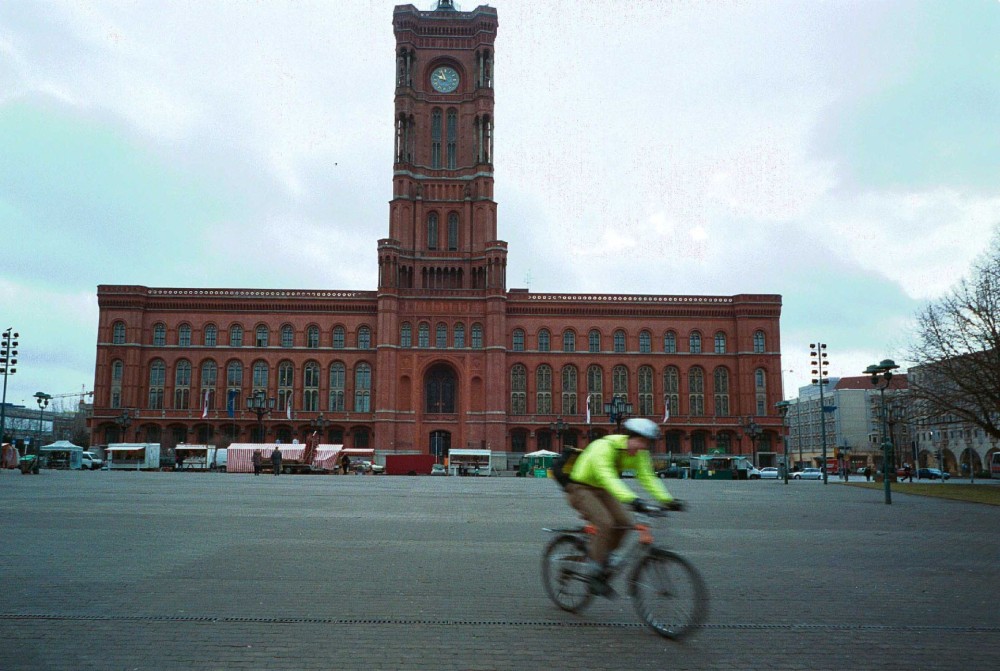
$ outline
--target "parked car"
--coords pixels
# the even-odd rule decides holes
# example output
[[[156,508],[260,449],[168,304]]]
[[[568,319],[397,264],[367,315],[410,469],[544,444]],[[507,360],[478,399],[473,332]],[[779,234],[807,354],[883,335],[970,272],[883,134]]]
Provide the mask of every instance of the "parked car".
[[[775,467],[767,467],[760,469],[760,479],[777,479],[779,476],[779,469]]]
[[[751,480],[756,479],[761,479],[762,475],[760,470],[752,465],[747,468],[747,478]]]
[[[99,470],[103,465],[103,460],[99,458],[91,452],[87,451],[82,452],[81,467],[84,470]]]
[[[950,476],[948,472],[943,472],[939,469],[933,468],[920,468],[917,472],[917,479],[930,479],[932,480],[941,479],[947,480]]]
[[[823,477],[823,471],[819,468],[805,468],[799,471],[796,471],[790,474],[793,479],[804,479],[821,480]]]
[[[448,475],[446,467],[442,464],[434,463],[431,468],[430,475],[435,476],[446,476]]]
[[[673,464],[656,471],[656,475],[660,478],[681,478],[681,468],[675,464]]]

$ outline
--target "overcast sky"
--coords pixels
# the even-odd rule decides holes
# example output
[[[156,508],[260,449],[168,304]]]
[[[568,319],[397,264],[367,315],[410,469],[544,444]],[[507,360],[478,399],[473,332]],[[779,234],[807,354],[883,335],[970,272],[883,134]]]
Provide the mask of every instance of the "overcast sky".
[[[832,375],[854,375],[884,357],[902,360],[914,310],[949,288],[984,249],[1000,217],[1000,3],[995,0],[931,2],[847,2],[493,0],[497,10],[495,170],[499,237],[509,242],[508,286],[536,291],[724,295],[759,292],[781,294],[785,396],[808,381],[808,342],[828,342]],[[393,148],[394,44],[391,1],[9,1],[0,3],[0,326],[20,332],[18,372],[9,379],[7,402],[32,405],[35,391],[57,394],[93,390],[98,284],[192,287],[376,289],[376,240],[387,235]]]

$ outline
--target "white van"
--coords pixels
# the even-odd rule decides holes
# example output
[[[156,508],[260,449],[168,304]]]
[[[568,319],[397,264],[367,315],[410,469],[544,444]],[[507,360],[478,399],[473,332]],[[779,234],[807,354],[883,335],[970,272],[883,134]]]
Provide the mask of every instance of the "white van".
[[[103,465],[103,460],[99,458],[93,453],[88,451],[82,452],[81,468],[84,470],[99,470]]]

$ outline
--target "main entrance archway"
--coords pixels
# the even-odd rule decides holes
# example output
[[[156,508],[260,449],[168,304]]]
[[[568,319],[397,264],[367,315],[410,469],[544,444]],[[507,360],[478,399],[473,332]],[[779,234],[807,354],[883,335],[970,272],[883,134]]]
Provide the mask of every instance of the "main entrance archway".
[[[429,443],[431,452],[435,457],[436,463],[442,463],[445,456],[447,456],[451,446],[451,432],[440,430],[436,430],[429,433]]]
[[[452,414],[456,413],[457,378],[454,370],[446,364],[437,364],[429,369],[425,375],[424,382],[425,412],[429,414]]]

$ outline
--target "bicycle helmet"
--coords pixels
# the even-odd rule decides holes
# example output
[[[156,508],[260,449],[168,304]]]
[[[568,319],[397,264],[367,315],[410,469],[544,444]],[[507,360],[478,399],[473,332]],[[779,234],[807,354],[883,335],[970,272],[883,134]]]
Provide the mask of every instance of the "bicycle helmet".
[[[639,436],[652,440],[657,440],[660,436],[660,432],[658,426],[651,420],[644,418],[629,418],[623,422],[622,426],[627,434]]]

